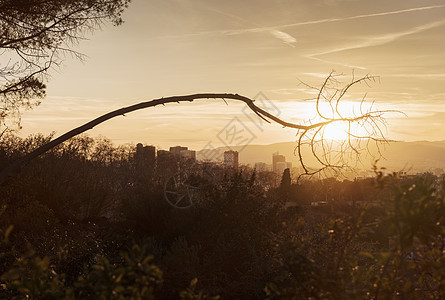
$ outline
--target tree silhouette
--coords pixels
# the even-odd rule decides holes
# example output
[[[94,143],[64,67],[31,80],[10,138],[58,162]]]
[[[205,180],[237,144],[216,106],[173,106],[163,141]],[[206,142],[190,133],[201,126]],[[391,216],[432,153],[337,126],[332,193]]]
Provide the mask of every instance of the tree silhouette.
[[[69,54],[78,58],[82,59],[82,54],[77,52],[72,49],[73,44],[84,38],[86,33],[99,29],[102,22],[109,21],[116,25],[122,24],[121,14],[131,0],[0,0],[0,48],[3,62],[0,66],[0,128],[11,126],[7,120],[20,124],[20,109],[32,107],[39,104],[39,100],[45,96],[46,92],[45,77],[49,69],[54,66],[60,64],[62,55]]]
[[[280,199],[283,203],[288,202],[290,197],[291,191],[291,182],[290,169],[288,168],[286,168],[283,173],[278,191],[279,191]]]

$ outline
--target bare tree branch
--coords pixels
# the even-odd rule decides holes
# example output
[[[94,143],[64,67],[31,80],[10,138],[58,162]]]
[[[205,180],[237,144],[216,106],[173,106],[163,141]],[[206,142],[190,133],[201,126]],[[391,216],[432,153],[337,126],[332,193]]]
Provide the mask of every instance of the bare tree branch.
[[[297,132],[297,145],[294,153],[298,155],[299,161],[303,171],[299,178],[306,175],[314,175],[322,172],[327,174],[331,171],[337,174],[341,170],[352,170],[352,164],[358,165],[361,161],[361,156],[364,152],[375,160],[381,157],[381,145],[389,142],[384,133],[386,126],[386,122],[383,115],[389,113],[400,113],[402,112],[391,110],[373,110],[373,102],[366,111],[364,107],[366,94],[358,103],[360,113],[358,116],[353,108],[351,112],[342,111],[341,107],[345,94],[354,86],[363,83],[369,86],[369,83],[378,80],[378,77],[367,75],[357,79],[353,71],[351,82],[340,88],[336,87],[341,84],[334,76],[338,76],[332,71],[323,83],[319,89],[303,82],[300,82],[307,87],[318,91],[315,101],[317,115],[316,119],[322,120],[322,122],[316,122],[307,129]],[[344,132],[347,136],[342,140],[333,140],[329,141],[329,137],[325,136],[327,129],[332,126],[336,126],[345,127]],[[309,167],[307,161],[303,156],[303,148],[307,146],[309,151],[318,165]],[[321,110],[321,104],[326,104],[329,110],[329,116]],[[371,153],[371,141],[376,148],[376,153]],[[316,130],[309,130],[316,128]]]
[[[369,137],[359,137],[348,131],[348,139],[349,147],[354,151],[358,153],[360,149],[360,143],[356,146],[352,146],[351,137],[359,141],[365,140],[371,138],[377,143],[386,141],[386,140],[376,121],[380,119],[385,111],[369,111],[362,115],[350,118],[340,117],[334,115],[332,118],[322,117],[324,121],[306,125],[296,124],[285,121],[269,113],[256,105],[252,99],[236,94],[202,93],[204,94],[197,94],[167,97],[144,102],[112,111],[66,133],[29,153],[5,169],[0,174],[0,185],[18,171],[31,160],[48,151],[59,144],[100,124],[110,119],[133,111],[170,103],[190,102],[201,99],[220,99],[224,101],[227,99],[235,100],[244,102],[251,110],[261,118],[269,123],[272,121],[285,127],[297,129],[297,150],[300,163],[304,170],[306,175],[312,175],[328,169],[342,168],[346,165],[344,157],[345,150],[341,149],[338,160],[334,162],[331,154],[327,155],[332,147],[325,143],[323,135],[326,126],[339,122],[347,122],[349,126],[353,123],[368,122],[379,129],[373,133],[380,134],[380,137],[375,137],[371,133]],[[310,146],[312,154],[322,167],[312,171],[304,162],[302,151],[302,147],[306,144]],[[321,140],[322,155],[318,152],[317,148]],[[321,89],[327,89],[326,80]],[[310,137],[307,135],[315,129]],[[317,113],[318,109],[319,103],[317,100]]]

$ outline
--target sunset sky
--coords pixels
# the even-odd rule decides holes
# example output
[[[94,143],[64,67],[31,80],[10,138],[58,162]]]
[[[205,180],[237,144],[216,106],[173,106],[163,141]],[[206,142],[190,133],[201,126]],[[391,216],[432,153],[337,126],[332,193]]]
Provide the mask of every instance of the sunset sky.
[[[56,131],[57,136],[111,110],[159,97],[203,92],[236,93],[253,98],[261,98],[258,103],[270,106],[272,111],[287,121],[303,122],[314,116],[314,92],[301,82],[318,87],[332,70],[345,75],[338,78],[346,83],[351,79],[352,73],[359,77],[368,74],[379,76],[379,80],[369,86],[363,85],[352,91],[345,101],[360,101],[364,94],[380,109],[395,109],[403,111],[406,115],[388,114],[388,138],[407,141],[420,140],[445,140],[445,1],[394,0],[390,1],[328,0],[299,1],[293,0],[269,1],[160,0],[134,0],[124,15],[125,23],[120,27],[106,26],[74,47],[88,57],[83,62],[67,56],[61,68],[51,71],[47,90],[48,96],[40,106],[23,114],[21,134]],[[238,102],[213,101],[173,104],[132,113],[104,123],[88,133],[92,136],[104,135],[116,143],[143,142],[165,148],[179,144],[199,150],[209,144],[219,146],[231,142],[220,133],[233,124],[250,133],[249,144],[264,144],[294,140],[295,133],[275,125],[263,126]]]

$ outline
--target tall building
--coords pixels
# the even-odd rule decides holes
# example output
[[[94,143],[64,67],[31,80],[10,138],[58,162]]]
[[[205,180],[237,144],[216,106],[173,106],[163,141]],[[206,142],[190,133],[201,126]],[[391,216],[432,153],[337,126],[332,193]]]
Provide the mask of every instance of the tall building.
[[[283,155],[279,155],[279,153],[277,152],[275,153],[273,153],[272,162],[273,160],[272,168],[273,166],[273,172],[278,173],[277,170],[277,163],[281,162],[285,162],[285,156]]]
[[[139,142],[136,146],[136,150],[135,157],[134,156],[135,163],[138,168],[148,168],[153,169],[155,164],[155,147],[153,146],[143,146],[143,144]]]
[[[141,181],[145,181],[152,177],[154,173],[156,160],[155,155],[155,146],[145,146],[141,143],[136,144],[136,151],[134,154],[134,164],[136,172],[135,174],[137,179]]]
[[[171,175],[175,173],[177,169],[177,160],[175,156],[170,151],[162,150],[158,150],[157,153],[157,170],[158,174],[165,175]]]
[[[288,167],[291,171],[292,169],[292,162],[286,162],[287,166],[287,169]]]
[[[287,169],[291,170],[292,168],[292,164],[291,162],[287,162],[283,161],[285,162],[277,162],[276,167],[276,173],[281,176],[283,173],[285,169]]]
[[[238,152],[236,151],[231,150],[229,151],[225,151],[224,154],[224,165],[227,167],[238,168]]]

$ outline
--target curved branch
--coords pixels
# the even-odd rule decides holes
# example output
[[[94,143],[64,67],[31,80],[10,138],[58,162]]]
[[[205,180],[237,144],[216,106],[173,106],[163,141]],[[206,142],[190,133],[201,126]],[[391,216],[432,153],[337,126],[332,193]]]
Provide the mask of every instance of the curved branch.
[[[203,94],[196,94],[180,96],[175,96],[147,101],[112,111],[97,118],[66,133],[29,153],[0,172],[0,184],[2,184],[9,178],[16,173],[31,160],[39,156],[65,141],[90,129],[112,118],[134,111],[168,103],[191,102],[200,99],[228,99],[242,101],[254,112],[259,116],[270,123],[267,119],[269,119],[283,126],[297,129],[308,130],[316,127],[320,127],[333,121],[315,124],[308,126],[295,124],[284,121],[270,114],[254,104],[252,99],[237,94],[209,93],[205,93]]]
[[[224,93],[206,93],[167,97],[144,102],[112,111],[70,131],[25,155],[0,172],[0,185],[17,172],[30,161],[69,139],[86,131],[110,119],[133,111],[170,103],[190,102],[201,99],[215,99],[224,100],[229,99],[243,102],[257,115],[268,123],[275,122],[285,127],[297,129],[297,150],[300,163],[304,171],[304,175],[312,175],[330,169],[340,169],[346,167],[346,160],[348,149],[358,157],[363,147],[360,143],[365,140],[375,142],[376,144],[387,141],[380,127],[386,125],[382,114],[395,111],[388,110],[369,110],[364,113],[360,107],[361,115],[357,116],[345,117],[340,113],[338,105],[345,93],[351,86],[375,78],[368,75],[358,80],[354,80],[338,93],[325,100],[330,102],[335,101],[337,105],[333,109],[334,115],[329,118],[322,115],[319,109],[321,91],[329,89],[328,83],[333,74],[331,73],[320,89],[316,104],[317,113],[321,121],[304,125],[287,122],[271,114],[254,104],[254,100],[238,94]],[[328,125],[341,122],[348,122],[347,138],[341,144],[340,153],[333,155],[332,143],[324,145],[324,130]],[[321,167],[314,171],[306,165],[303,159],[302,146],[308,144],[312,154]],[[355,123],[366,130],[366,135],[362,136],[352,132],[351,123]],[[321,136],[321,148],[322,154],[318,154],[317,147],[319,132]],[[363,105],[363,98],[359,106]],[[371,126],[371,131],[366,127]],[[380,155],[380,150],[377,146]]]

